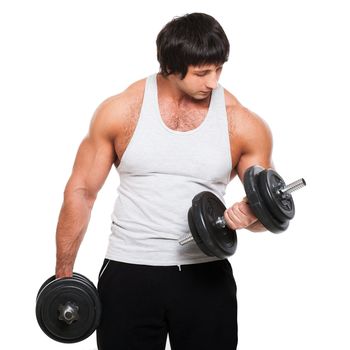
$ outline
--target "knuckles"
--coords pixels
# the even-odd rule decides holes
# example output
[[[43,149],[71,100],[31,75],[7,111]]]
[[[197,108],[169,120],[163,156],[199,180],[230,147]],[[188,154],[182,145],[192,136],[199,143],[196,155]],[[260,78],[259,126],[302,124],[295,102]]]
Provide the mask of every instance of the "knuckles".
[[[256,222],[257,218],[255,216],[252,212],[249,206],[246,202],[242,201],[244,202],[239,202],[235,203],[229,208],[225,211],[224,216],[228,226],[232,229],[236,230],[237,229],[245,228]]]

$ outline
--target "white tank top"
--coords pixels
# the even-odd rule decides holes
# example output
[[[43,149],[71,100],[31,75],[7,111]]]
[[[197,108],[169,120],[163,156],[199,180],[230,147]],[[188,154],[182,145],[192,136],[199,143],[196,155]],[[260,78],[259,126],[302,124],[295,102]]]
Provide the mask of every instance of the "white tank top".
[[[224,89],[220,86],[213,90],[207,116],[197,128],[187,131],[176,131],[167,127],[161,117],[158,104],[157,73],[146,79],[143,102],[137,126],[117,169],[120,177],[120,183],[112,217],[111,233],[106,258],[127,263],[162,266],[192,264],[219,260],[218,258],[205,255],[193,241],[184,246],[179,245],[178,239],[190,232],[187,217],[188,211],[192,204],[192,198],[201,191],[211,191],[224,202],[225,189],[229,181],[232,168],[227,118],[224,95]]]

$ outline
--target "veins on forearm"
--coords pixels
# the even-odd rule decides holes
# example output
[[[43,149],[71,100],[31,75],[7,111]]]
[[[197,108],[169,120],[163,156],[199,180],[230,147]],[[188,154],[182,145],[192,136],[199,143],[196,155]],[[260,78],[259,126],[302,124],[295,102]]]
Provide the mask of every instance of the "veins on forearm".
[[[56,232],[56,245],[57,249],[56,256],[56,268],[60,270],[70,269],[73,265],[81,242],[85,233],[89,221],[92,205],[82,192],[79,193],[75,192],[69,194],[65,193],[65,198],[61,209]]]

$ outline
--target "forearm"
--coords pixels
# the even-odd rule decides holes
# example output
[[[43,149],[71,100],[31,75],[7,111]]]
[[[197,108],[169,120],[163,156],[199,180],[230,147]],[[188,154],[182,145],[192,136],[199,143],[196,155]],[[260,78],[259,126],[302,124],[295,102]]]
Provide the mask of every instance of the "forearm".
[[[87,228],[89,222],[94,199],[88,197],[85,190],[78,190],[66,193],[65,192],[64,200],[59,217],[56,234],[56,277],[70,276],[72,273],[74,264],[77,254],[79,248]]]

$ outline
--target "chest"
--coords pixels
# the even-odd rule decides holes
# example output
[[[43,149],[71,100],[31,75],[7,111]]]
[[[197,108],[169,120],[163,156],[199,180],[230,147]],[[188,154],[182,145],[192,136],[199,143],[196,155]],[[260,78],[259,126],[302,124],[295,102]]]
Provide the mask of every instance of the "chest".
[[[170,129],[177,131],[188,131],[199,127],[207,116],[208,112],[208,108],[177,108],[168,104],[160,103],[159,104],[159,112],[164,124]],[[117,157],[115,164],[116,167],[118,167],[127,147],[131,140],[139,120],[141,109],[141,104],[138,106],[130,110],[131,113],[125,118],[121,131],[116,138],[114,144]],[[234,135],[234,129],[231,118],[228,118],[228,126],[230,138],[232,162],[233,166],[237,164],[240,154],[239,146],[237,148],[237,136]],[[235,176],[235,171],[232,169],[231,179]],[[236,140],[235,145],[233,145],[233,140]]]
[[[160,102],[159,105],[159,110],[160,116],[165,125],[170,129],[177,131],[189,131],[194,129],[198,127],[203,122],[207,115],[208,111],[208,107],[189,107],[177,106]]]

